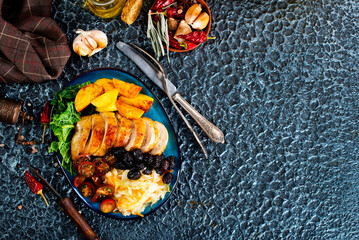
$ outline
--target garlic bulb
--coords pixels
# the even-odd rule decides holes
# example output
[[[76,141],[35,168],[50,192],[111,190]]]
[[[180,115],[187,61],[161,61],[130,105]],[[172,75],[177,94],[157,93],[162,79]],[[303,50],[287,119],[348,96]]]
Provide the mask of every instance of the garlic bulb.
[[[108,42],[107,37],[103,31],[97,30],[84,31],[84,30],[79,29],[75,32],[80,34],[74,39],[73,44],[73,49],[78,55],[83,56],[87,56],[89,57],[105,48],[106,47]]]

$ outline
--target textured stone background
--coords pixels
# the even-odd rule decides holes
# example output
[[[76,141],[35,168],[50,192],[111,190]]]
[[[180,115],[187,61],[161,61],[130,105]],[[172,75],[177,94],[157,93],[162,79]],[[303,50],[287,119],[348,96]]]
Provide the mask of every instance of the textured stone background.
[[[79,2],[54,0],[53,9],[54,18],[66,33],[70,44],[75,36],[75,29],[101,29],[107,33],[110,43],[107,48],[89,59],[73,54],[60,79],[41,85],[19,85],[1,86],[0,94],[12,98],[25,100],[26,109],[38,118],[26,127],[26,138],[40,142],[42,126],[38,123],[41,106],[75,76],[87,70],[102,67],[116,67],[135,74],[146,82],[160,98],[168,111],[177,131],[184,162],[179,186],[166,204],[156,212],[144,219],[133,221],[118,221],[106,218],[89,210],[75,195],[63,177],[53,157],[47,153],[48,144],[36,144],[37,153],[30,153],[31,149],[13,144],[16,127],[0,124],[0,165],[0,239],[84,239],[56,204],[53,194],[45,192],[51,207],[46,208],[41,197],[31,193],[23,178],[26,163],[30,163],[40,168],[55,187],[64,195],[70,196],[101,239],[333,239],[359,239],[359,169],[358,165],[359,73],[359,2],[354,0],[331,1],[321,0],[298,1],[294,0],[208,1],[213,14],[213,27],[210,35],[217,37],[191,52],[183,54],[172,53],[170,66],[162,59],[173,81],[187,100],[210,120],[224,130],[226,141],[224,145],[212,143],[199,128],[195,127],[210,154],[210,159],[206,160],[191,134],[162,92],[150,82],[140,70],[113,46],[117,40],[133,42],[151,52],[150,45],[145,36],[147,11],[152,1],[147,1],[138,20],[130,28],[118,19],[107,23],[83,10]]]

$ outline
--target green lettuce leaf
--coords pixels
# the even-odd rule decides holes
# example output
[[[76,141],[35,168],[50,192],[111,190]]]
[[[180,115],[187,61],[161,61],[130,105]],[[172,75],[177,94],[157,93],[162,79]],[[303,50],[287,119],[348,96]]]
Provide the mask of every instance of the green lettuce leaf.
[[[57,93],[55,97],[51,102],[53,106],[54,112],[52,119],[50,123],[51,129],[56,137],[58,138],[58,141],[52,142],[50,147],[49,152],[59,152],[62,156],[62,166],[73,175],[77,172],[74,170],[71,157],[71,140],[76,123],[80,120],[80,113],[77,112],[74,106],[74,100],[78,91],[83,87],[91,83],[92,82],[87,82],[80,85],[69,86],[59,93]]]

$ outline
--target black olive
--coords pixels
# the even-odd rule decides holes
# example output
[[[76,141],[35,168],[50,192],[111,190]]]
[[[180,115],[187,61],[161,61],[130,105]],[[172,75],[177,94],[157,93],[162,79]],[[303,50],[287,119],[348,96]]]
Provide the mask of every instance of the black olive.
[[[110,153],[115,156],[118,157],[118,156],[121,157],[125,152],[126,154],[126,150],[124,148],[120,147],[112,149]]]
[[[132,154],[133,154],[134,158],[138,161],[142,161],[143,159],[143,154],[141,150],[139,149],[135,149]]]
[[[117,161],[114,165],[114,168],[124,170],[129,169],[129,168],[125,163],[121,161]]]
[[[176,161],[174,156],[169,156],[170,157],[167,157],[168,162],[169,160],[169,168],[167,169],[171,170],[175,168],[175,163]]]
[[[163,183],[167,184],[171,183],[171,182],[173,178],[173,177],[172,173],[167,172],[162,178]]]
[[[153,169],[154,168],[159,168],[161,165],[162,158],[161,157],[157,155],[158,156],[154,156],[152,164]]]
[[[134,160],[130,153],[128,152],[127,152],[123,155],[122,162],[124,162],[130,169],[134,164]]]
[[[142,173],[146,175],[151,175],[152,173],[152,169],[146,168]]]
[[[168,170],[170,165],[169,161],[165,159],[163,160],[162,160],[161,164],[161,168],[164,170]]]
[[[151,154],[147,153],[146,153],[144,154],[143,155],[143,161],[146,166],[151,166],[153,161],[153,156]]]
[[[155,168],[156,173],[160,175],[162,175],[163,174],[163,170],[160,168]]]
[[[138,180],[141,176],[142,175],[140,171],[133,169],[134,170],[130,170],[127,175],[127,178],[131,180]]]
[[[146,167],[144,163],[140,162],[138,162],[137,164],[136,162],[134,169],[138,170],[142,170],[146,168],[144,167]]]

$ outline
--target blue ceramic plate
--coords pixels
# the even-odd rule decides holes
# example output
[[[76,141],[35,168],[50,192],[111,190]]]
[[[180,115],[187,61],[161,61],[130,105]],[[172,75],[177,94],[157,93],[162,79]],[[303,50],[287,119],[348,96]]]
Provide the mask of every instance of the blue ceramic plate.
[[[153,93],[141,80],[131,74],[117,69],[106,68],[102,69],[96,69],[82,74],[73,79],[67,86],[79,84],[89,81],[94,82],[100,78],[119,79],[142,87],[141,93],[152,97],[154,100],[152,107],[144,116],[156,121],[160,122],[166,126],[169,136],[168,144],[164,153],[166,157],[171,155],[176,158],[176,166],[172,173],[174,177],[170,185],[170,192],[167,193],[164,198],[153,205],[147,207],[142,214],[145,216],[153,212],[163,205],[167,201],[177,184],[179,177],[181,164],[180,153],[177,140],[176,135],[171,122],[166,112],[156,96]],[[68,180],[72,187],[85,204],[93,210],[103,215],[116,219],[135,219],[140,217],[136,215],[125,216],[120,213],[103,213],[100,209],[100,202],[92,203],[89,198],[83,197],[74,185],[74,177],[67,170],[63,169]],[[58,154],[60,161],[62,160],[61,155]]]

